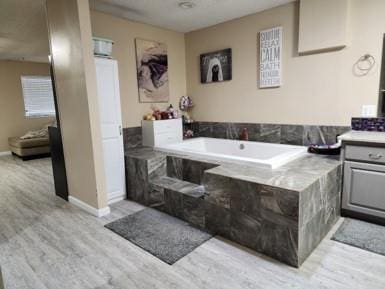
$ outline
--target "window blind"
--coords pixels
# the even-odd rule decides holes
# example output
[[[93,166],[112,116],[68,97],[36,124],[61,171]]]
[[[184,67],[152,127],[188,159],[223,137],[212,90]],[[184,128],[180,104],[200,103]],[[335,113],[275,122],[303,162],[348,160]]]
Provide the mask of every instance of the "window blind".
[[[42,117],[55,116],[55,109],[53,93],[52,82],[51,78],[48,76],[23,76],[21,77],[23,96],[24,100],[25,112],[26,117]]]

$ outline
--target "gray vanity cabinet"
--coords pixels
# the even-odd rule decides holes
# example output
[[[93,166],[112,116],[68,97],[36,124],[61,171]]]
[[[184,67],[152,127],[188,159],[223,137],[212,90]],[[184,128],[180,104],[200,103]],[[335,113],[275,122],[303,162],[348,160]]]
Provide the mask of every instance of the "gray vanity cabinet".
[[[354,145],[346,145],[344,148],[344,181],[343,188],[342,209],[361,214],[381,218],[385,220],[385,148],[368,146]]]

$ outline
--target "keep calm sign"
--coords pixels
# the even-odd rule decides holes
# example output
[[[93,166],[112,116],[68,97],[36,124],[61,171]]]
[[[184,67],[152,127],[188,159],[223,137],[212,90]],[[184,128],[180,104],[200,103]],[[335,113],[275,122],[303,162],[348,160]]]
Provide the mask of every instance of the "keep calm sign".
[[[259,68],[260,72],[259,87],[261,88],[278,87],[282,85],[281,75],[282,73],[282,39],[283,31],[282,27],[276,27],[270,29],[264,30],[260,32],[260,64]]]

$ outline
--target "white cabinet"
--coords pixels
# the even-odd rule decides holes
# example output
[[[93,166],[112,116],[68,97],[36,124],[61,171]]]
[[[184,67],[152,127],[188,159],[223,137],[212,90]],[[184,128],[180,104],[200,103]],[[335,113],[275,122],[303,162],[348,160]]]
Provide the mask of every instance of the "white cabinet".
[[[123,142],[121,113],[120,94],[118,72],[118,65],[115,60],[100,58],[95,58],[97,82],[98,105],[99,105],[101,132],[102,130],[103,155],[106,179],[108,202],[111,203],[124,199],[126,194],[125,177],[124,152]]]
[[[175,143],[183,141],[183,134],[182,119],[172,119],[168,120],[162,120],[152,121],[142,120],[142,127],[143,145],[146,146],[155,147],[160,145],[167,144]]]
[[[385,219],[385,147],[380,147],[348,144],[344,146],[344,179],[342,203],[342,209],[362,214],[368,216],[373,216]]]

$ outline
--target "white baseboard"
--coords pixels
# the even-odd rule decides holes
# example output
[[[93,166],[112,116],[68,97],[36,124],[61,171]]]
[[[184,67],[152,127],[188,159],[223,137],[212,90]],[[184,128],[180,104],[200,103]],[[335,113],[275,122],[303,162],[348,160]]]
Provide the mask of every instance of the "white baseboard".
[[[98,209],[97,209],[78,199],[72,196],[69,196],[69,202],[74,205],[80,208],[94,216],[98,217],[102,217],[110,214],[110,209],[108,206],[104,208]]]
[[[12,154],[11,151],[3,151],[5,152],[0,152],[0,156],[7,156]]]
[[[123,200],[125,199],[125,196],[115,196],[117,197],[110,198],[108,201],[108,205],[110,205]]]

